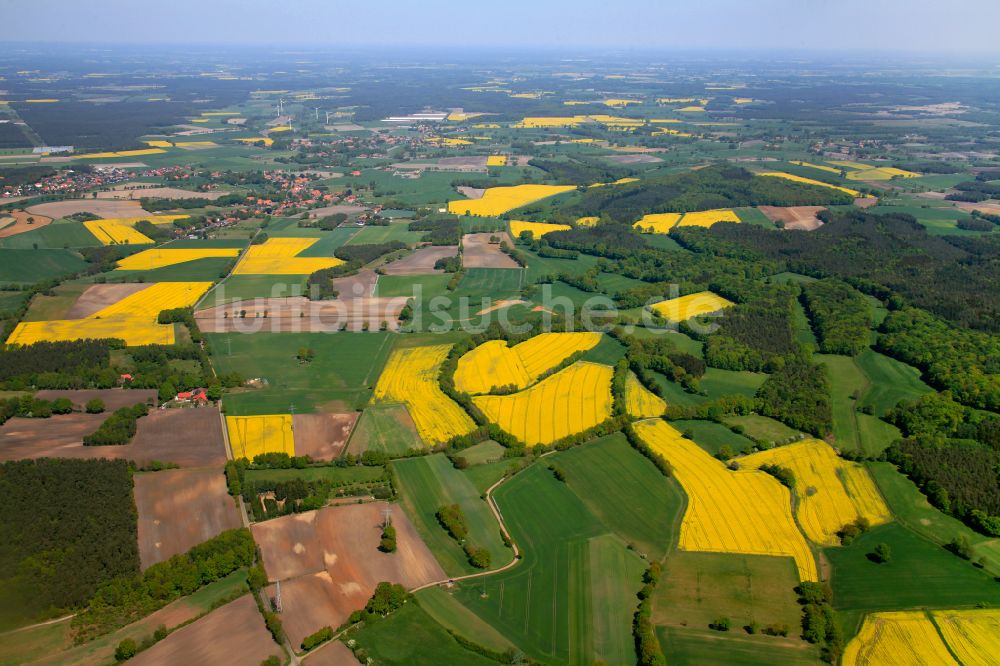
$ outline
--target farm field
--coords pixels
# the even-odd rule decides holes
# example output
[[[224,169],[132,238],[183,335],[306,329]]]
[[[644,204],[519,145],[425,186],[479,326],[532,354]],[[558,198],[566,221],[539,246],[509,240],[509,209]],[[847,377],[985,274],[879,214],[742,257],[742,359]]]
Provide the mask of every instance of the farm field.
[[[385,332],[324,334],[320,333],[261,333],[249,335],[233,334],[206,334],[207,347],[218,373],[237,372],[248,378],[259,378],[267,382],[262,388],[226,395],[223,400],[229,415],[288,413],[290,404],[294,404],[296,413],[309,413],[359,408],[366,403],[395,342],[394,334]],[[315,357],[310,363],[300,363],[295,357],[300,348],[314,349]]]
[[[643,385],[634,374],[629,373],[625,388],[625,401],[627,414],[635,418],[647,418],[661,416],[666,408],[666,402]]]
[[[395,350],[390,357],[374,391],[373,400],[377,402],[401,403],[406,406],[421,438],[429,445],[446,441],[452,437],[465,434],[473,429],[474,424],[470,417],[441,390],[437,382],[437,374],[450,349],[450,345],[436,345]]]
[[[402,500],[402,505],[413,522],[419,534],[448,574],[454,576],[478,571],[469,564],[461,547],[439,523],[435,515],[441,507],[458,503],[466,518],[470,542],[489,551],[493,567],[501,566],[512,559],[512,552],[503,544],[497,522],[480,493],[442,453],[392,462]]]
[[[889,510],[864,466],[841,459],[830,445],[820,440],[808,439],[739,458],[741,468],[759,469],[762,465],[775,465],[792,471],[795,479],[794,491],[797,497],[796,517],[806,536],[816,544],[832,546],[839,544],[837,531],[860,518],[874,526],[888,522],[891,518]]]
[[[134,478],[134,495],[139,518],[138,525],[139,553],[143,569],[168,559],[218,535],[225,530],[242,527],[235,501],[228,494],[225,478],[220,468],[203,468],[201,469],[167,470],[137,474]],[[189,519],[192,514],[199,516],[197,521]]]
[[[83,269],[87,265],[78,255],[68,250],[60,249],[11,249],[0,247],[0,283],[32,283],[73,274]]]
[[[187,282],[183,283],[156,283],[82,319],[21,322],[13,332],[7,342],[26,344],[42,341],[74,340],[84,338],[122,338],[128,346],[151,344],[173,344],[175,340],[175,324],[157,324],[156,319],[160,311],[170,309],[190,306],[210,288],[210,282]]]
[[[346,450],[355,455],[360,455],[369,450],[383,452],[389,455],[399,455],[409,450],[423,448],[423,444],[416,432],[416,427],[404,405],[387,404],[369,406],[361,414],[353,431]]]
[[[171,634],[167,638],[139,654],[133,659],[134,663],[152,666],[163,666],[180,663],[208,663],[230,660],[245,662],[255,661],[262,655],[281,655],[283,650],[271,639],[251,595],[244,595]]]
[[[536,464],[499,488],[495,497],[517,543],[522,547],[524,556],[520,564],[509,571],[478,581],[459,583],[456,598],[534,658],[556,663],[587,664],[599,659],[607,663],[631,663],[635,659],[629,619],[645,564],[602,524],[570,490],[556,480],[547,469]],[[547,510],[538,511],[539,501]]]
[[[280,580],[283,606],[283,623],[295,646],[305,637],[326,625],[338,626],[355,610],[362,608],[380,581],[398,582],[409,588],[444,579],[444,574],[402,510],[379,502],[329,507],[315,511],[281,517],[254,524],[251,529],[260,548],[269,580]],[[398,550],[393,553],[380,553],[378,547],[386,509],[397,531]]]
[[[602,337],[599,333],[544,333],[510,347],[505,340],[493,340],[483,343],[460,358],[455,373],[455,385],[458,390],[473,394],[489,393],[493,387],[513,386],[520,390],[536,382],[541,375],[556,367],[574,354],[589,350],[599,343]]]
[[[336,266],[345,262],[332,257],[320,258],[299,256],[306,250],[317,243],[317,239],[303,238],[289,238],[273,237],[267,239],[263,244],[251,246],[233,271],[234,275],[307,275],[319,270]]]
[[[759,666],[763,664],[787,664],[791,666],[802,666],[815,665],[818,661],[816,651],[804,643],[792,644],[775,642],[764,637],[756,637],[736,634],[720,639],[717,632],[709,630],[694,630],[676,627],[657,627],[657,635],[661,644],[671,657],[671,663],[687,666]]]
[[[870,455],[877,455],[901,435],[897,428],[873,415],[863,413],[858,410],[867,397],[875,388],[856,359],[844,356],[816,355],[816,359],[827,367],[831,388],[831,405],[833,412],[833,432],[836,446]],[[891,389],[897,396],[907,393],[907,384]],[[855,395],[861,396],[861,400],[854,400]],[[885,391],[888,387],[883,386],[880,390]]]
[[[514,394],[499,396],[475,396],[473,401],[491,421],[529,446],[550,444],[565,437],[582,432],[599,424],[611,416],[612,400],[610,385],[614,369],[603,365],[580,361],[548,377],[532,387]]]
[[[271,415],[236,416],[226,416],[226,422],[230,445],[234,458],[245,458],[252,461],[255,456],[267,453],[285,453],[291,456],[296,455],[294,435],[292,425],[292,414],[273,414]]]
[[[164,249],[158,249],[145,250],[120,260],[117,264],[116,270],[145,271],[194,261],[199,259],[217,257],[238,257],[240,250],[236,248]]]
[[[801,580],[812,581],[818,578],[816,561],[792,517],[789,491],[771,476],[759,471],[731,471],[663,421],[641,421],[634,426],[639,437],[673,466],[676,477],[689,497],[681,528],[679,549],[691,551],[723,552],[794,557]]]
[[[480,199],[449,201],[448,206],[448,211],[455,214],[470,216],[485,216],[490,217],[500,215],[534,202],[566,192],[574,190],[576,186],[532,185],[520,185],[514,186],[489,188]],[[515,231],[513,235],[518,236]]]
[[[729,307],[733,304],[726,299],[710,292],[705,291],[653,304],[650,309],[671,322],[682,322],[697,316],[718,312],[725,308]]]
[[[1000,616],[996,610],[981,609],[964,611],[946,610],[875,613],[867,617],[860,633],[848,645],[844,652],[843,663],[851,666],[903,660],[903,663],[931,660],[941,664],[988,664],[1000,649]]]

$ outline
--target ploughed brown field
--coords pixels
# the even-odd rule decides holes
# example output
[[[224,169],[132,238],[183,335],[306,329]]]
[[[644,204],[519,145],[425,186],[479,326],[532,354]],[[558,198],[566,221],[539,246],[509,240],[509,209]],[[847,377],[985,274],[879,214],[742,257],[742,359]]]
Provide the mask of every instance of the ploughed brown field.
[[[284,659],[283,651],[272,639],[251,595],[246,595],[213,611],[206,616],[174,632],[148,649],[141,652],[130,661],[136,666],[164,666],[214,664],[258,664],[271,655]]]
[[[138,539],[141,567],[145,569],[212,538],[226,530],[241,527],[241,521],[233,498],[228,495],[225,476],[221,467],[193,469],[174,469],[155,472],[138,473],[134,477],[134,497],[138,515]]]
[[[386,265],[382,269],[386,275],[418,275],[443,273],[442,270],[433,268],[438,259],[457,256],[457,248],[453,246],[428,246],[419,249],[412,253],[398,260]]]
[[[5,217],[13,217],[15,222],[7,226],[0,230],[0,238],[4,238],[16,235],[24,232],[43,227],[51,223],[52,218],[40,215],[34,215],[22,210],[17,210],[7,213],[0,213],[0,218]],[[29,225],[28,218],[33,220]]]
[[[43,419],[12,418],[0,427],[0,460],[30,459],[43,457],[88,458],[125,458],[144,466],[154,460],[174,463],[183,467],[222,466],[226,459],[221,423],[217,408],[153,410],[138,421],[136,435],[130,444],[115,446],[83,446],[82,438],[95,431],[114,408],[143,402],[147,395],[155,398],[156,390],[112,390],[103,391],[40,391],[37,396],[51,400],[64,394],[80,406],[94,396],[105,400],[106,410],[103,414],[76,413]]]
[[[310,654],[308,658],[302,662],[306,666],[360,666],[360,661],[359,663],[349,648],[342,641],[333,641],[326,644],[321,648]]]
[[[379,330],[382,322],[386,322],[388,330],[395,330],[399,328],[398,317],[406,303],[407,297],[376,298],[364,297],[317,301],[311,301],[304,297],[260,298],[201,310],[194,314],[201,330],[208,333],[305,332],[335,332],[345,325],[347,331],[362,331],[366,321],[370,330]],[[240,317],[240,311],[245,311],[245,316]]]
[[[129,296],[149,287],[150,283],[123,283],[119,284],[96,284],[88,287],[79,297],[67,313],[65,319],[79,319],[87,317]]]
[[[55,218],[65,217],[80,212],[88,212],[104,218],[123,218],[153,215],[142,208],[138,201],[130,201],[99,199],[73,199],[68,200],[36,204],[25,209],[30,213]]]
[[[353,611],[364,607],[379,581],[398,582],[409,588],[446,578],[444,573],[399,506],[391,506],[392,521],[397,531],[397,552],[388,554],[378,551],[384,510],[391,505],[379,502],[329,507],[316,511],[286,516],[254,524],[251,529],[260,550],[270,581],[281,581],[282,621],[293,645],[298,645],[304,637],[327,625],[337,628]],[[267,595],[274,596],[274,585],[268,588]]]
[[[463,266],[469,268],[512,268],[516,269],[521,268],[512,258],[500,250],[499,243],[489,243],[490,238],[495,236],[506,242],[509,247],[513,247],[513,241],[505,231],[501,233],[483,233],[467,234],[463,236]]]
[[[814,230],[822,226],[822,221],[815,216],[826,208],[822,206],[798,206],[792,207],[758,206],[759,210],[773,222],[778,223],[783,223],[783,228],[790,230],[804,230],[809,231]]]
[[[339,413],[293,414],[293,424],[295,444],[295,453],[299,456],[308,455],[317,460],[331,460],[339,456],[346,445],[359,415],[357,412]]]

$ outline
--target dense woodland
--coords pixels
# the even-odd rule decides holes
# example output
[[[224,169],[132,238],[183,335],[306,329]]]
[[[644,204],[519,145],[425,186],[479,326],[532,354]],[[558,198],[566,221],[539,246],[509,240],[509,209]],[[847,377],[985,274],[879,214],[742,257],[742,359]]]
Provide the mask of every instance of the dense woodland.
[[[802,300],[819,343],[820,352],[834,354],[855,355],[866,349],[870,341],[871,307],[862,294],[846,283],[833,279],[825,279],[802,285]]]
[[[126,460],[37,459],[0,463],[0,494],[5,500],[0,524],[0,600],[0,628],[26,621],[58,616],[87,602],[100,585],[119,577],[136,575],[139,569],[137,538],[137,518],[132,497],[132,478]]]

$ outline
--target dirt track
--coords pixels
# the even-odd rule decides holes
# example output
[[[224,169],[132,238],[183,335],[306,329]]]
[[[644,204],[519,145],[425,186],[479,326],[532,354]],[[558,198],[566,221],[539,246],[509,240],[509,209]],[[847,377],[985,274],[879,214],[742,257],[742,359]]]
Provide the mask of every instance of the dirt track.
[[[397,531],[398,552],[388,554],[377,551],[384,511],[390,504],[380,503],[351,504],[273,519],[252,525],[253,536],[261,549],[264,564],[270,580],[280,580],[283,608],[283,622],[293,644],[298,644],[303,637],[326,625],[337,627],[353,611],[362,608],[380,581],[398,582],[409,588],[444,578],[444,573],[399,506],[391,505],[393,522]]]
[[[228,494],[226,480],[221,467],[211,468],[160,471],[136,474],[134,478],[134,494],[138,517],[138,539],[141,565],[144,569],[216,536],[224,530],[241,527],[241,521],[233,499]]]
[[[822,226],[822,221],[815,216],[826,208],[822,206],[800,206],[792,207],[758,206],[759,210],[773,222],[778,223],[786,230],[799,230],[812,231]]]
[[[513,247],[513,242],[507,233],[488,233],[465,234],[462,239],[463,247],[463,266],[467,268],[512,268],[516,269],[520,267],[511,257],[501,251],[498,243],[490,244],[490,238],[496,236],[507,243],[509,247]]]
[[[251,595],[247,594],[234,601],[219,608],[197,621],[178,630],[147,650],[141,652],[129,662],[137,666],[175,666],[180,663],[188,666],[220,664],[258,664],[271,655],[285,658],[282,650],[272,639]]]
[[[425,246],[406,256],[383,267],[383,272],[388,275],[411,275],[442,274],[442,270],[433,268],[438,259],[457,256],[457,246]]]
[[[331,460],[337,457],[345,447],[359,415],[357,412],[340,413],[298,414],[293,415],[293,424],[296,455],[308,455],[317,460]]]

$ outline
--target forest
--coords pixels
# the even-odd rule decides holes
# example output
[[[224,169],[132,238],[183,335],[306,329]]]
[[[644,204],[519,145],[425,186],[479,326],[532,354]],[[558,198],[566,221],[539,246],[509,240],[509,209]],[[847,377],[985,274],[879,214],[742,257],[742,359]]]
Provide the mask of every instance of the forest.
[[[4,499],[4,518],[0,523],[0,599],[0,629],[28,621],[55,617],[86,603],[100,585],[119,577],[136,575],[139,570],[136,513],[132,498],[132,477],[125,460],[37,459],[0,463],[0,494]]]

